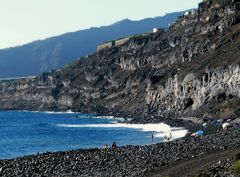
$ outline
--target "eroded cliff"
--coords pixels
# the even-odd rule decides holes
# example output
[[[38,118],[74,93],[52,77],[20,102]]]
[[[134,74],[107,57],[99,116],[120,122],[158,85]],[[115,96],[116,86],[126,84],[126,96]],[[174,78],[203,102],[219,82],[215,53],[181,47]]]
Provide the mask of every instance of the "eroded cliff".
[[[35,110],[69,110],[96,113],[118,114],[150,115],[197,115],[216,114],[227,117],[238,116],[240,108],[240,27],[240,0],[210,0],[200,4],[198,10],[178,18],[178,21],[170,26],[169,30],[135,36],[131,37],[124,45],[102,50],[78,61],[62,69],[48,73],[44,73],[40,76],[33,79],[26,79],[14,81],[3,81],[0,86],[0,108],[6,110],[20,109]]]

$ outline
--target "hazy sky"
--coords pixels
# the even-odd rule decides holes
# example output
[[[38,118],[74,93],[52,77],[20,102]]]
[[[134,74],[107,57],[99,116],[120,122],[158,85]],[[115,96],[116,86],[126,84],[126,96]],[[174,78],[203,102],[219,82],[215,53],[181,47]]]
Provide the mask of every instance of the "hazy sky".
[[[96,27],[105,25],[109,25],[117,21],[127,18],[134,20],[144,19],[142,18],[161,16],[166,13],[179,11],[197,7],[197,4],[202,0],[0,0],[0,48],[4,48],[23,44],[35,40],[58,35],[64,33],[92,27]]]

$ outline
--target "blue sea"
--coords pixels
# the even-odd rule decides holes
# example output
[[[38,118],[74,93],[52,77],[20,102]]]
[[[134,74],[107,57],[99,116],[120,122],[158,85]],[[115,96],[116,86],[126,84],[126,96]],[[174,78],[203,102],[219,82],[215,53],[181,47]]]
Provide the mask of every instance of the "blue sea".
[[[117,121],[121,121],[121,119],[107,118],[100,118],[93,115],[70,113],[51,113],[29,112],[14,112],[0,112],[0,159],[8,159],[27,155],[40,153],[52,151],[50,152],[69,150],[83,148],[102,148],[105,143],[111,145],[114,141],[118,146],[129,145],[144,145],[153,143],[151,137],[152,131],[143,131],[139,128],[133,128],[117,126],[110,126],[113,125],[118,125]],[[163,137],[154,138],[154,142],[159,142],[163,140]]]

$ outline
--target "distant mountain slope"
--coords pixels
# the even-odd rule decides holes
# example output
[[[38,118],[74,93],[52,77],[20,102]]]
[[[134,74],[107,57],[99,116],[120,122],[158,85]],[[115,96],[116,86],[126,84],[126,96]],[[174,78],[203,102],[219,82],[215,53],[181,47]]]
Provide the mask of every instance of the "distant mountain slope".
[[[22,46],[0,50],[0,78],[7,77],[15,77],[36,75],[40,73],[61,67],[68,63],[70,63],[74,60],[82,56],[88,55],[96,50],[96,46],[101,43],[118,38],[135,34],[140,33],[151,31],[153,27],[161,27],[166,28],[170,22],[174,22],[178,16],[182,15],[185,12],[176,12],[160,17],[144,19],[140,21],[133,21],[126,19],[110,26],[106,26],[98,28],[92,28],[75,32],[63,34],[63,35],[46,39],[41,41],[36,41]]]

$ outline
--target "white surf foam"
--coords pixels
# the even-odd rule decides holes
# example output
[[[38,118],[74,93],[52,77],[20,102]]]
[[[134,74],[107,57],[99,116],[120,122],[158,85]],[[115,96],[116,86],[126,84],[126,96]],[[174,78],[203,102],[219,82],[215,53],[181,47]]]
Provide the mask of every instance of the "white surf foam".
[[[79,112],[74,112],[70,110],[64,111],[55,112],[53,111],[32,111],[24,110],[20,110],[16,112],[22,112],[37,113],[52,114],[79,114]]]
[[[164,137],[165,134],[169,132],[171,132],[172,136],[172,140],[175,139],[183,137],[187,134],[188,131],[182,128],[172,128],[168,125],[162,123],[158,124],[135,124],[117,123],[113,123],[111,124],[82,124],[57,124],[58,127],[75,128],[123,128],[138,129],[141,131],[148,132],[152,132],[154,135],[154,137],[158,137],[159,138]]]
[[[40,113],[53,114],[74,114],[78,112],[74,112],[70,110],[66,110],[68,111],[57,112],[51,111],[40,112]]]
[[[90,118],[104,119],[114,120],[116,121],[112,122],[113,124],[114,122],[117,123],[118,121],[122,121],[126,120],[123,118],[111,116],[91,116]],[[131,119],[126,119],[129,120]]]

